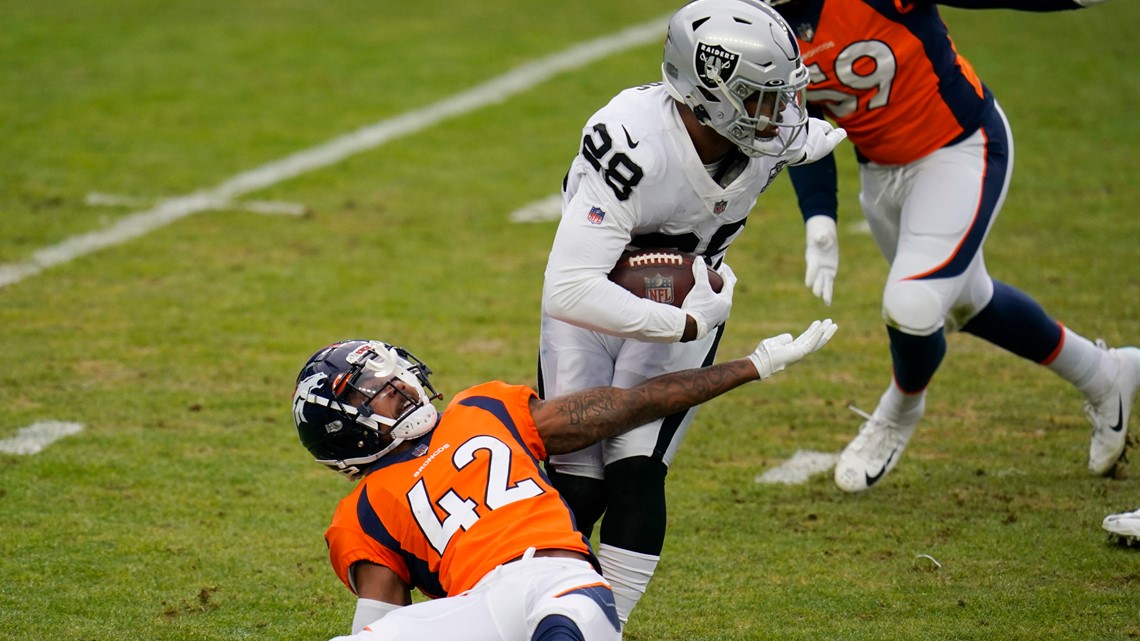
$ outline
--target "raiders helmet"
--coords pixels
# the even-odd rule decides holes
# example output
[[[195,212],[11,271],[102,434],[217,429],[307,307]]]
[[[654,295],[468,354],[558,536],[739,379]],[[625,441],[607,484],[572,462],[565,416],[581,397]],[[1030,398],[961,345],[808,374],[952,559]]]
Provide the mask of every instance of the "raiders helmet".
[[[809,119],[802,95],[808,84],[810,74],[802,62],[796,38],[785,20],[766,4],[757,0],[696,0],[679,9],[670,19],[663,55],[663,77],[665,86],[671,95],[691,108],[700,121],[731,141],[748,156],[781,156],[793,145]],[[757,138],[756,132],[777,124],[778,135],[770,139]],[[757,101],[752,113],[747,112],[745,102],[755,95]],[[771,118],[761,113],[761,104],[770,107]]]
[[[430,368],[406,350],[379,341],[351,340],[329,345],[313,355],[300,371],[292,400],[294,420],[302,443],[318,462],[353,479],[358,478],[369,466],[404,440],[421,436],[433,430],[438,421],[438,413],[431,401],[442,397],[429,382]],[[388,389],[404,397],[406,404],[397,417],[389,418],[373,413],[369,404],[379,394]],[[393,384],[394,379],[404,383],[411,394]],[[385,443],[384,436],[391,436],[391,443]]]

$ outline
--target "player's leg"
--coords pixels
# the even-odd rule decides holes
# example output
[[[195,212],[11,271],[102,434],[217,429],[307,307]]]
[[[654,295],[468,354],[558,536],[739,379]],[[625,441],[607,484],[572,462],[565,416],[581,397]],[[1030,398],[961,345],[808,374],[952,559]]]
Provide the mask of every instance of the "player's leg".
[[[607,509],[602,521],[598,554],[605,577],[611,582],[620,616],[623,624],[645,591],[658,563],[665,535],[666,521],[665,478],[670,464],[696,413],[696,407],[645,425],[607,441],[604,448]],[[712,364],[724,326],[704,339],[688,343],[666,344],[629,342],[622,349],[615,369],[614,384],[620,387],[629,387],[654,376],[669,372]]]
[[[526,612],[521,601],[502,598],[491,601],[492,592],[484,586],[482,590],[478,587],[462,595],[415,603],[392,611],[354,635],[338,637],[331,641],[421,641],[425,639],[463,639],[473,641],[504,641],[508,639],[523,639]],[[504,635],[504,623],[513,625],[515,629],[511,636]],[[517,595],[521,585],[512,590],[510,584],[505,589]]]
[[[512,564],[508,570],[526,573],[531,577],[523,600],[526,608],[526,633],[523,638],[529,641],[618,641],[622,637],[612,591],[600,575],[586,563],[570,559],[552,558],[537,558],[530,561]],[[513,597],[518,600],[517,592]]]
[[[999,281],[988,282],[984,284],[992,294],[976,305],[955,305],[956,309],[979,310],[961,328],[1012,353],[1048,368],[1078,389],[1086,398],[1085,411],[1092,425],[1089,462],[1090,472],[1101,475],[1111,474],[1124,455],[1127,443],[1127,426],[1130,409],[1140,383],[1140,350],[1130,347],[1108,350],[1055,321],[1037,301],[1021,290]],[[1001,109],[995,114],[1008,131]]]
[[[993,298],[961,329],[986,340],[1010,352],[1046,367],[1076,387],[1086,398],[1085,411],[1092,425],[1089,460],[1089,472],[1100,475],[1111,475],[1126,451],[1130,410],[1140,384],[1140,350],[1133,347],[1108,349],[1091,341],[1052,319],[1036,301],[1020,290],[998,281],[993,281]]]
[[[422,641],[426,639],[462,639],[466,641],[619,641],[621,637],[612,595],[607,584],[589,563],[576,559],[526,556],[521,560],[502,565],[493,570],[470,590],[460,595],[417,603],[394,610],[353,636],[338,637],[336,641]]]
[[[839,488],[853,492],[865,490],[889,473],[897,464],[925,409],[925,391],[946,354],[944,322],[968,282],[970,266],[984,270],[981,249],[1008,187],[1009,151],[1000,130],[996,141],[988,130],[978,132],[964,141],[938,151],[908,166],[886,168],[873,165],[861,166],[861,202],[876,241],[891,264],[883,294],[883,315],[886,323],[892,363],[892,380],[855,438],[839,456],[834,478]]]
[[[620,340],[594,333],[544,316],[542,322],[538,376],[540,397],[551,398],[586,388],[613,384],[614,359]],[[565,499],[573,514],[577,528],[587,537],[591,536],[594,525],[606,510],[606,496],[601,443],[573,453],[551,456],[545,466],[551,483]]]

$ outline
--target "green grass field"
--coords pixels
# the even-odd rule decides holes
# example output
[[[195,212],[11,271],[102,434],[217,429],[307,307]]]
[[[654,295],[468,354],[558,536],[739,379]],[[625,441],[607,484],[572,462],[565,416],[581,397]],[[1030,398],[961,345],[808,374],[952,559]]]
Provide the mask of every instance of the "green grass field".
[[[621,88],[658,79],[660,44],[658,39],[553,75],[529,89],[336,162],[283,180],[0,287],[0,440],[42,420],[82,423],[86,428],[33,455],[0,454],[0,640],[322,640],[348,631],[355,600],[328,568],[322,535],[335,503],[351,486],[312,462],[296,440],[288,404],[297,370],[314,349],[340,338],[376,337],[406,346],[430,363],[445,394],[491,378],[534,384],[540,281],[555,223],[514,224],[508,213],[557,191],[585,119]],[[1056,376],[967,336],[951,336],[949,354],[931,390],[926,418],[897,470],[869,494],[845,496],[823,475],[799,486],[758,485],[753,478],[802,450],[839,451],[861,423],[846,405],[872,409],[890,374],[878,299],[885,266],[869,237],[849,227],[859,218],[854,163],[847,145],[841,154],[841,269],[834,306],[826,310],[802,285],[802,230],[788,183],[777,181],[728,257],[741,280],[722,359],[747,354],[759,340],[831,314],[842,328],[827,350],[777,378],[718,399],[703,410],[669,476],[670,528],[660,569],[626,632],[632,641],[792,639],[1122,640],[1140,638],[1140,551],[1108,545],[1099,524],[1105,514],[1140,507],[1139,463],[1118,480],[1091,478],[1086,471],[1088,431],[1077,394]],[[649,1],[418,3],[284,0],[176,3],[149,1],[0,3],[0,266],[27,265],[71,238],[112,229],[164,201],[215,188],[240,174],[381,121],[418,110],[579,43],[662,17],[676,7]],[[1140,342],[1139,182],[1140,61],[1129,44],[1140,21],[1140,3],[1116,0],[1093,10],[1052,14],[943,10],[958,45],[998,96],[1016,132],[1018,165],[1005,209],[987,243],[992,275],[1027,290],[1071,328],[1115,345]],[[252,200],[304,206],[304,217],[250,213]],[[128,199],[116,206],[87,204],[92,192]]]

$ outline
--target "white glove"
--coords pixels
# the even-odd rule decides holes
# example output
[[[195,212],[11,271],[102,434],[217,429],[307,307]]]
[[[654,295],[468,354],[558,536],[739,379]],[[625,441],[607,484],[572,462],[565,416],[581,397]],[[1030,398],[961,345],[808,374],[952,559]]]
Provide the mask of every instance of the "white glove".
[[[756,368],[761,380],[765,379],[782,370],[788,365],[798,362],[825,345],[839,328],[829,318],[822,321],[816,320],[797,338],[793,340],[791,334],[787,333],[763,340],[754,352],[748,356]]]
[[[715,327],[726,321],[729,316],[732,304],[733,291],[737,280],[732,270],[726,263],[722,263],[717,272],[723,278],[723,285],[720,293],[714,292],[709,281],[706,264],[701,258],[693,261],[694,286],[682,303],[681,309],[695,320],[697,328],[697,334],[693,340],[699,340]]]
[[[806,238],[805,263],[806,261],[805,286],[810,287],[814,295],[822,299],[826,306],[831,306],[833,287],[839,264],[839,247],[835,219],[825,215],[810,216],[805,222]]]
[[[821,159],[831,152],[841,142],[848,136],[844,129],[835,127],[827,121],[810,117],[803,131],[806,138],[803,148],[804,154],[801,158],[789,164],[794,166],[811,163]]]

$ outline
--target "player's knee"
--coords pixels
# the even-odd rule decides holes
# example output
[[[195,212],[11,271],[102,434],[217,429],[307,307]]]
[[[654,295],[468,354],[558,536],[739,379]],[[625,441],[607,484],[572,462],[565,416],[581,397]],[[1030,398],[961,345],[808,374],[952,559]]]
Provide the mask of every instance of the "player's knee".
[[[888,326],[893,327],[905,333],[918,336],[928,336],[943,326],[944,313],[942,301],[933,288],[921,281],[900,281],[888,284],[883,294],[883,317]]]
[[[531,641],[578,641],[584,639],[621,639],[621,627],[612,593],[607,585],[598,584],[580,588],[548,600],[527,618],[534,623]]]
[[[545,617],[540,621],[531,637],[531,641],[584,641],[585,639],[579,627],[568,617],[558,614],[554,614]]]
[[[602,542],[615,547],[649,555],[659,555],[663,545],[666,526],[666,502],[664,485],[667,468],[661,461],[645,456],[637,456],[613,462],[606,466],[607,511],[600,533]]]

